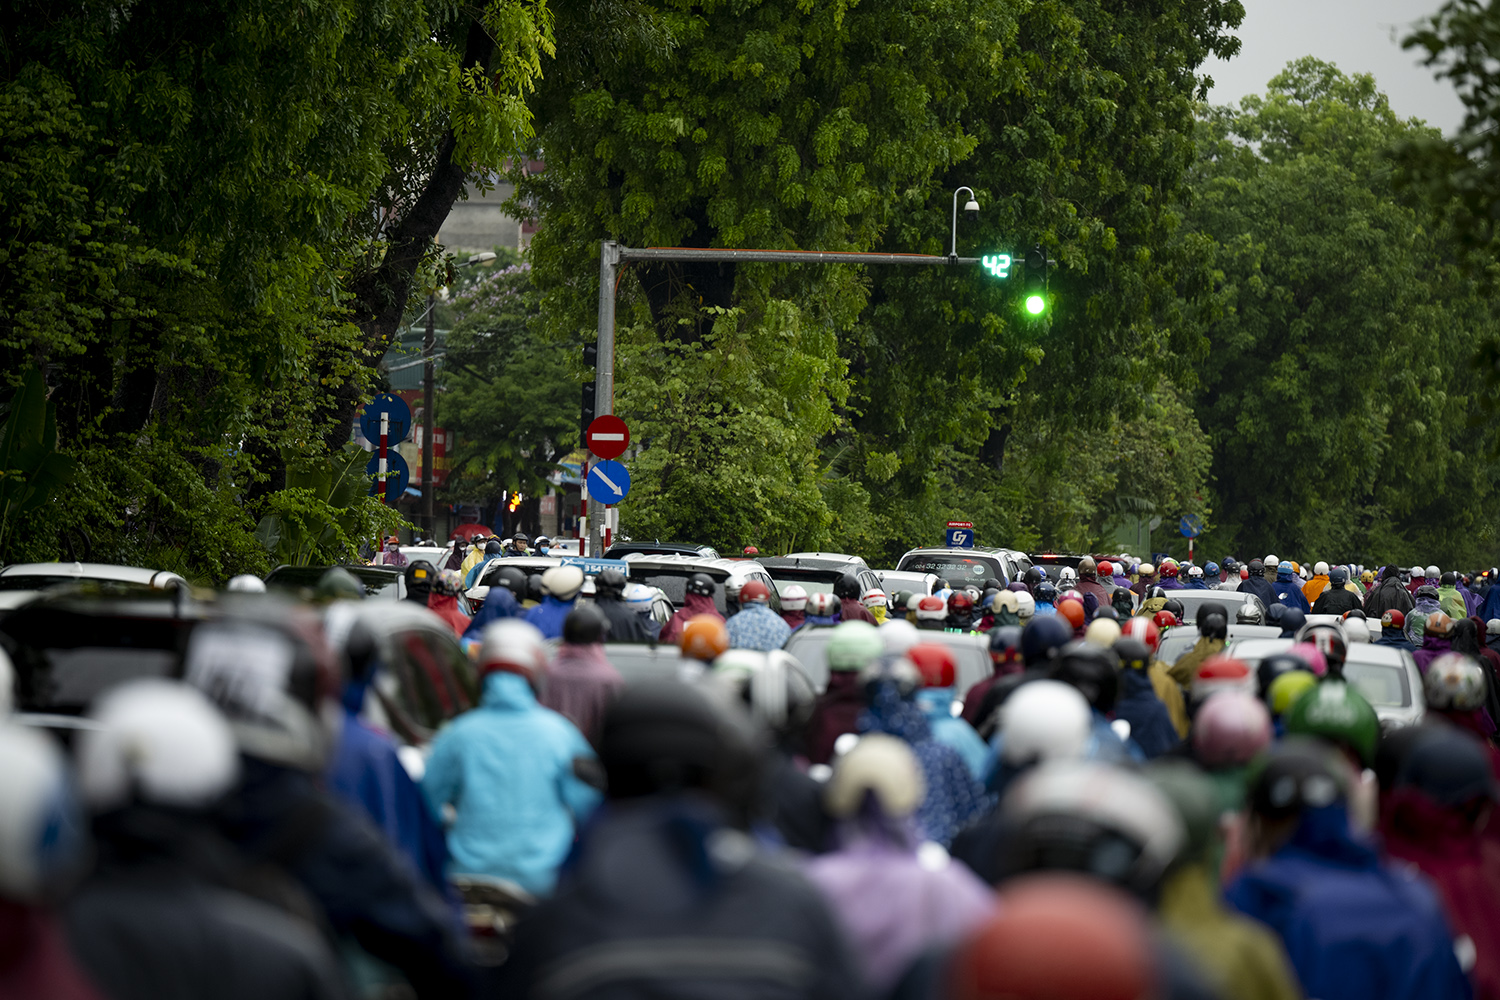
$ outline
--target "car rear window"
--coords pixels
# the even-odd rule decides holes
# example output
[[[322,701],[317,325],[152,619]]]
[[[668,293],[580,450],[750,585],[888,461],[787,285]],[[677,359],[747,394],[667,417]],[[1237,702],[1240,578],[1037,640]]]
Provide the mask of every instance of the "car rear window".
[[[1406,671],[1397,667],[1366,663],[1346,662],[1344,669],[1345,678],[1375,707],[1404,707],[1410,705],[1411,698]]]
[[[0,577],[0,591],[38,590],[57,585],[77,582],[80,578],[72,576],[33,574],[8,574]]]
[[[632,566],[627,579],[661,590],[672,602],[675,607],[680,608],[685,605],[687,580],[699,570],[669,570],[640,568]],[[722,580],[715,579],[714,605],[721,615],[726,611]]]
[[[948,581],[958,580],[978,584],[988,577],[1004,580],[1005,574],[998,560],[982,556],[962,557],[958,556],[916,554],[904,558],[898,567],[899,571],[932,573]]]
[[[285,566],[272,571],[265,579],[268,588],[290,591],[313,590],[329,567],[303,567]],[[364,586],[367,597],[379,596],[395,599],[398,595],[397,582],[399,575],[392,573],[344,566]]]

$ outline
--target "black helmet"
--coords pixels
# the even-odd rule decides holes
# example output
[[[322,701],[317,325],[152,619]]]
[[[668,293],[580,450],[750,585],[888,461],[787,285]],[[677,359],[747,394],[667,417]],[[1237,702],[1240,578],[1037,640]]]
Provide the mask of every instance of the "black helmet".
[[[407,591],[407,599],[425,604],[430,594],[437,575],[437,570],[432,564],[424,560],[417,560],[408,564],[403,573]]]
[[[622,595],[627,582],[625,574],[618,569],[611,567],[600,572],[595,578],[595,591],[596,597],[610,597],[618,599]]]
[[[1457,580],[1456,572],[1448,571],[1441,574],[1439,583],[1443,586],[1452,586],[1456,584]]]
[[[503,554],[503,547],[500,541],[494,538],[490,538],[485,542],[484,553],[487,556],[499,556]]]
[[[1270,685],[1281,675],[1294,670],[1307,670],[1307,664],[1299,657],[1284,653],[1277,653],[1263,658],[1257,668],[1258,696],[1264,701],[1268,701]]]
[[[523,532],[518,530],[511,537],[511,541],[518,541],[524,543],[529,543],[530,540],[528,535]]]
[[[1003,584],[997,579],[993,577],[988,577],[983,582],[980,589],[985,592],[992,590],[998,591],[1003,588]]]
[[[1290,737],[1267,748],[1260,765],[1253,765],[1249,785],[1248,803],[1255,813],[1275,819],[1290,818],[1310,807],[1321,807],[1345,800],[1347,793],[1339,772],[1339,765],[1331,748],[1314,738]]]
[[[1017,626],[1002,626],[992,629],[989,633],[988,642],[989,650],[992,655],[1002,655],[1012,650],[1019,650],[1022,645],[1022,629]]]
[[[1095,616],[1096,619],[1102,618],[1117,621],[1121,621],[1121,615],[1112,605],[1104,605],[1097,608]]]
[[[527,598],[540,602],[546,594],[542,584],[541,574],[533,574],[527,576]]]
[[[1162,610],[1171,612],[1176,619],[1180,622],[1184,620],[1185,616],[1184,608],[1180,600],[1173,598],[1168,598],[1165,603]]]
[[[563,628],[563,642],[572,645],[593,645],[603,642],[609,630],[610,624],[601,611],[591,604],[579,603],[566,616]]]
[[[1118,696],[1118,680],[1119,660],[1114,652],[1082,640],[1069,642],[1057,652],[1050,671],[1051,677],[1077,688],[1096,711],[1107,713],[1112,710]]]
[[[1414,597],[1418,598],[1427,597],[1436,600],[1440,599],[1437,589],[1429,584],[1425,584],[1415,590]]]
[[[1021,646],[1022,656],[1027,669],[1044,665],[1052,658],[1054,651],[1069,643],[1072,638],[1072,631],[1057,615],[1040,615],[1032,618],[1022,631]]]
[[[1200,635],[1212,639],[1225,639],[1227,635],[1227,611],[1223,604],[1216,602],[1206,602],[1197,610],[1197,624]]]
[[[1030,589],[1034,590],[1047,579],[1046,573],[1041,567],[1033,566],[1025,572],[1022,582]]]
[[[712,596],[714,592],[714,581],[709,575],[699,572],[690,576],[686,585],[686,593],[704,596]]]
[[[1035,587],[1034,592],[1034,600],[1047,603],[1054,603],[1057,598],[1057,589],[1051,582],[1042,582]]]
[[[1222,569],[1229,574],[1237,574],[1239,570],[1240,566],[1237,560],[1234,556],[1224,557],[1221,563]]]
[[[528,580],[526,575],[520,568],[510,565],[504,565],[491,579],[490,586],[502,586],[511,591],[518,601],[525,599],[528,595]]]
[[[1121,662],[1122,669],[1144,670],[1149,668],[1151,661],[1151,653],[1147,646],[1139,640],[1131,637],[1123,637],[1115,641],[1112,648]]]
[[[727,705],[719,708],[701,689],[675,680],[649,680],[627,686],[606,711],[601,728],[599,756],[607,777],[608,795],[617,800],[688,790],[706,791],[736,812],[743,822],[755,798],[755,777],[758,764],[754,749],[754,732],[746,719]]]
[[[840,575],[834,584],[833,591],[836,597],[843,599],[853,599],[858,600],[861,596],[861,588],[857,575],[846,571]]]
[[[1279,623],[1284,632],[1289,630],[1295,634],[1299,630],[1306,624],[1306,615],[1299,609],[1291,607],[1286,607],[1281,616]]]
[[[1286,611],[1286,606],[1279,603],[1273,603],[1267,610],[1265,616],[1265,624],[1280,628]]]

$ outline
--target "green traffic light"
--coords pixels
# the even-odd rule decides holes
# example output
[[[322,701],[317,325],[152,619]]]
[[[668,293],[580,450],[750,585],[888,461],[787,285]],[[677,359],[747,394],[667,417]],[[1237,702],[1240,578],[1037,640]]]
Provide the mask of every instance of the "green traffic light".
[[[1034,316],[1039,316],[1045,312],[1047,305],[1045,298],[1040,294],[1034,293],[1026,297],[1025,303],[1025,307],[1028,313]]]

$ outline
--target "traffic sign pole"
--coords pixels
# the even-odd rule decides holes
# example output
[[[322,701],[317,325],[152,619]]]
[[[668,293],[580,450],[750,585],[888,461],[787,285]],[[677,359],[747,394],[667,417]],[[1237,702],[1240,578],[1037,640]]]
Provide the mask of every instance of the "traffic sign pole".
[[[382,410],[380,417],[380,425],[378,467],[378,489],[382,504],[388,504],[387,490],[388,460],[389,415],[387,411]]]

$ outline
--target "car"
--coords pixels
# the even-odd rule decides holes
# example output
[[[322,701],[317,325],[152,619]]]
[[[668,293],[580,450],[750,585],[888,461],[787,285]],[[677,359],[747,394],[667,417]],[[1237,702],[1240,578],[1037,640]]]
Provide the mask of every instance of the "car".
[[[709,546],[689,543],[664,543],[657,541],[627,540],[613,543],[604,553],[605,558],[620,559],[641,555],[682,555],[700,558],[717,559],[719,555],[716,550]]]
[[[1200,637],[1198,629],[1188,626],[1177,626],[1170,629],[1161,639],[1156,658],[1167,665],[1173,664],[1194,646]],[[1250,639],[1277,638],[1281,632],[1280,627],[1259,625],[1230,623],[1228,627],[1226,644],[1241,639]]]
[[[630,582],[641,583],[659,590],[679,609],[685,605],[687,580],[695,573],[705,573],[715,581],[715,605],[720,614],[727,614],[727,606],[723,588],[726,581],[733,579],[742,584],[753,579],[764,583],[770,592],[772,609],[780,613],[780,601],[775,582],[760,563],[752,560],[734,560],[680,555],[642,555],[629,557],[627,577]]]
[[[1346,620],[1337,615],[1327,614],[1314,615],[1310,614],[1306,616],[1306,624],[1332,624],[1341,625],[1347,631],[1355,621],[1362,622],[1369,635],[1369,640],[1373,642],[1381,637],[1381,627],[1379,618],[1351,619]]]
[[[993,674],[993,665],[989,655],[987,636],[978,633],[925,630],[920,633],[920,641],[924,643],[941,643],[954,651],[956,662],[956,676],[955,693],[960,698],[975,683]],[[794,632],[783,647],[801,663],[809,679],[820,693],[827,686],[828,674],[826,647],[836,626],[803,625]]]
[[[881,579],[860,558],[818,553],[799,553],[782,557],[761,558],[757,560],[774,582],[778,595],[791,585],[800,585],[808,592],[832,592],[836,581],[845,573],[854,573],[859,581],[860,594],[872,589],[883,590]]]
[[[1390,646],[1356,642],[1348,645],[1344,670],[1345,679],[1357,689],[1373,707],[1384,729],[1416,725],[1423,721],[1426,709],[1422,676],[1410,651]],[[1226,652],[1255,669],[1265,657],[1288,650],[1293,644],[1293,639],[1245,639],[1226,646]]]
[[[582,540],[575,538],[552,538],[547,555],[558,556],[581,556]]]
[[[441,569],[445,566],[452,553],[451,547],[442,547],[427,545],[404,545],[399,547],[399,551],[407,558],[408,562],[425,561],[437,568]]]
[[[496,557],[486,564],[477,576],[475,584],[464,594],[476,608],[483,602],[500,571],[507,566],[520,569],[529,577],[538,577],[549,569],[563,564],[563,556],[547,556],[529,555],[527,556],[508,556]]]
[[[10,564],[0,569],[0,611],[7,611],[28,602],[41,592],[52,587],[83,582],[92,582],[106,587],[121,584],[160,588],[188,584],[183,577],[174,572],[102,563],[58,562]]]
[[[1226,612],[1229,622],[1233,623],[1240,608],[1247,602],[1253,602],[1259,610],[1264,622],[1267,609],[1263,602],[1253,594],[1230,594],[1222,591],[1189,589],[1188,588],[1165,591],[1168,600],[1178,600],[1183,606],[1182,624],[1196,624],[1199,609],[1205,604],[1212,602],[1221,605]]]
[[[1029,557],[1018,551],[1000,548],[956,548],[934,547],[911,549],[902,556],[896,567],[897,571],[931,573],[949,582],[960,581],[978,586],[987,578],[998,579],[1002,585],[1020,579],[1031,566]]]
[[[943,588],[944,580],[932,573],[889,570],[874,570],[875,575],[880,581],[880,587],[892,600],[896,594],[905,591],[925,596],[930,595]]]
[[[403,599],[406,595],[403,572],[401,568],[358,564],[344,564],[340,567],[351,573],[364,587],[367,597],[394,600]],[[264,579],[268,590],[286,592],[301,600],[309,599],[322,576],[333,566],[326,565],[308,566],[293,566],[284,564],[272,570]]]
[[[1074,570],[1075,575],[1082,556],[1077,555],[1053,553],[1034,553],[1029,556],[1032,566],[1042,569],[1053,584],[1058,584],[1060,571],[1065,567]]]
[[[679,678],[683,662],[678,646],[672,643],[647,644],[643,643],[606,643],[602,646],[604,655],[619,672],[627,684],[650,680],[674,680]]]

